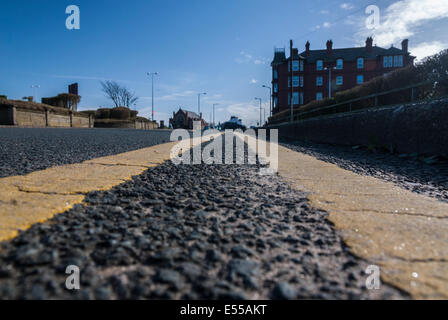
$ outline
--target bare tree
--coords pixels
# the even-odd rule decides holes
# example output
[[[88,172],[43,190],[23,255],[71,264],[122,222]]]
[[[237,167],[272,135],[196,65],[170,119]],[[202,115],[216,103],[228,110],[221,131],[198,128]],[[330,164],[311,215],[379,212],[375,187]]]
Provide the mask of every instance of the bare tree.
[[[111,81],[104,81],[106,82],[101,82],[102,90],[108,98],[112,100],[116,107],[124,106],[129,108],[138,101],[138,97],[133,93],[129,91],[126,87],[120,86],[117,82]]]

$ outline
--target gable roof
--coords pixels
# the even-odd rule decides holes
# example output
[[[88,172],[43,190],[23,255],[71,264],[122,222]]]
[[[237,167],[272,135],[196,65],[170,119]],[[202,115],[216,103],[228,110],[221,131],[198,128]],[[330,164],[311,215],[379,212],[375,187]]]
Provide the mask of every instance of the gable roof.
[[[197,113],[185,110],[184,110],[181,108],[180,107],[178,112],[182,112],[189,118],[194,119],[198,119],[200,118],[198,114]]]
[[[305,51],[299,54],[305,58],[307,62],[312,63],[318,60],[322,60],[325,62],[333,62],[341,58],[347,61],[355,61],[357,58],[362,57],[369,60],[375,60],[378,56],[393,55],[409,55],[409,53],[403,51],[403,50],[393,47],[386,49],[377,46],[373,46],[369,52],[366,47],[357,47],[353,48],[333,49],[332,54],[328,54],[326,49],[322,50],[310,50],[308,56]]]

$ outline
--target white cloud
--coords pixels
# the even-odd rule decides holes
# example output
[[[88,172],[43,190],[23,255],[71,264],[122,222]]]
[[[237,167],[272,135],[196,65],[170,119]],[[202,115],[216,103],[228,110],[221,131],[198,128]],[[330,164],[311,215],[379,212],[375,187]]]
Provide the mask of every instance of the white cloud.
[[[330,28],[331,27],[331,23],[327,22],[324,22],[323,27],[326,28]]]
[[[251,79],[250,83],[253,84],[255,84],[259,81],[255,79]]]
[[[233,60],[236,60],[234,61],[240,64],[247,63],[251,63],[251,62],[257,65],[266,64],[268,61],[268,59],[259,57],[255,58],[250,54],[244,51],[241,51],[239,56]]]
[[[155,97],[156,100],[161,101],[175,101],[184,99],[184,98],[193,96],[193,95],[197,93],[191,90],[185,90],[185,91],[162,96],[160,97]],[[141,99],[151,99],[151,97],[141,97]]]
[[[341,8],[345,10],[349,10],[353,8],[353,6],[351,4],[347,3],[343,3],[340,5],[340,9]]]
[[[381,12],[380,26],[373,30],[367,29],[363,19],[360,32],[358,32],[357,37],[360,42],[365,40],[365,37],[373,33],[376,43],[380,46],[388,46],[396,43],[406,38],[413,36],[423,24],[431,21],[432,23],[436,20],[448,18],[448,0],[400,0],[392,4]]]
[[[412,55],[416,56],[417,60],[421,60],[427,57],[435,54],[447,48],[448,48],[448,44],[440,42],[441,41],[436,41],[432,42],[427,42],[421,43],[415,47],[411,47],[410,51],[411,51]]]
[[[329,11],[327,10],[321,10],[320,13],[323,14],[329,14]]]

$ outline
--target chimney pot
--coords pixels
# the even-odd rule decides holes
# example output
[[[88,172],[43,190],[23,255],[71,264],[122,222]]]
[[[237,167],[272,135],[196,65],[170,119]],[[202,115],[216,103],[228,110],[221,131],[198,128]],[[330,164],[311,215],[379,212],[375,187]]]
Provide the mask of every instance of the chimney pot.
[[[402,50],[406,53],[408,53],[408,49],[409,41],[408,39],[404,39],[402,42]]]
[[[373,47],[373,39],[372,37],[368,37],[366,41],[366,47],[367,51],[371,51]]]
[[[306,46],[306,54],[309,54],[310,50],[310,43],[311,42],[307,41]]]
[[[332,40],[328,40],[326,44],[327,48],[327,53],[330,54],[332,53],[333,45],[333,44]]]

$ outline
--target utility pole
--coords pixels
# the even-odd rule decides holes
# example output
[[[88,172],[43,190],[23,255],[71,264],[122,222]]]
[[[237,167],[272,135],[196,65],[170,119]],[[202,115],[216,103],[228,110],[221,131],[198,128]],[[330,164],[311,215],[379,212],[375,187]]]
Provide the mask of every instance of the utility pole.
[[[329,72],[329,98],[333,97],[332,96],[332,70],[336,70],[336,67],[329,67],[331,66],[324,68],[324,70],[328,70]]]
[[[215,127],[215,106],[219,105],[219,103],[215,103],[214,105],[213,103],[213,127]]]
[[[154,123],[154,76],[159,74],[157,73],[159,72],[151,72],[146,74],[149,76],[151,76],[152,82],[152,120]]]
[[[35,99],[35,101],[33,102],[39,103],[37,97],[37,92],[38,90],[41,86],[37,84],[35,85],[31,85],[31,88],[35,90],[33,90],[34,95],[33,99]]]
[[[200,104],[200,99],[201,95],[205,95],[208,93],[198,93],[198,114],[201,119],[202,117],[201,118]]]
[[[262,124],[262,98],[257,98],[256,96],[255,100],[259,100],[260,106],[260,128]]]
[[[272,96],[272,88],[268,86],[264,85],[261,87],[266,88],[270,90],[270,116],[272,117],[273,108],[272,99],[273,101]]]

